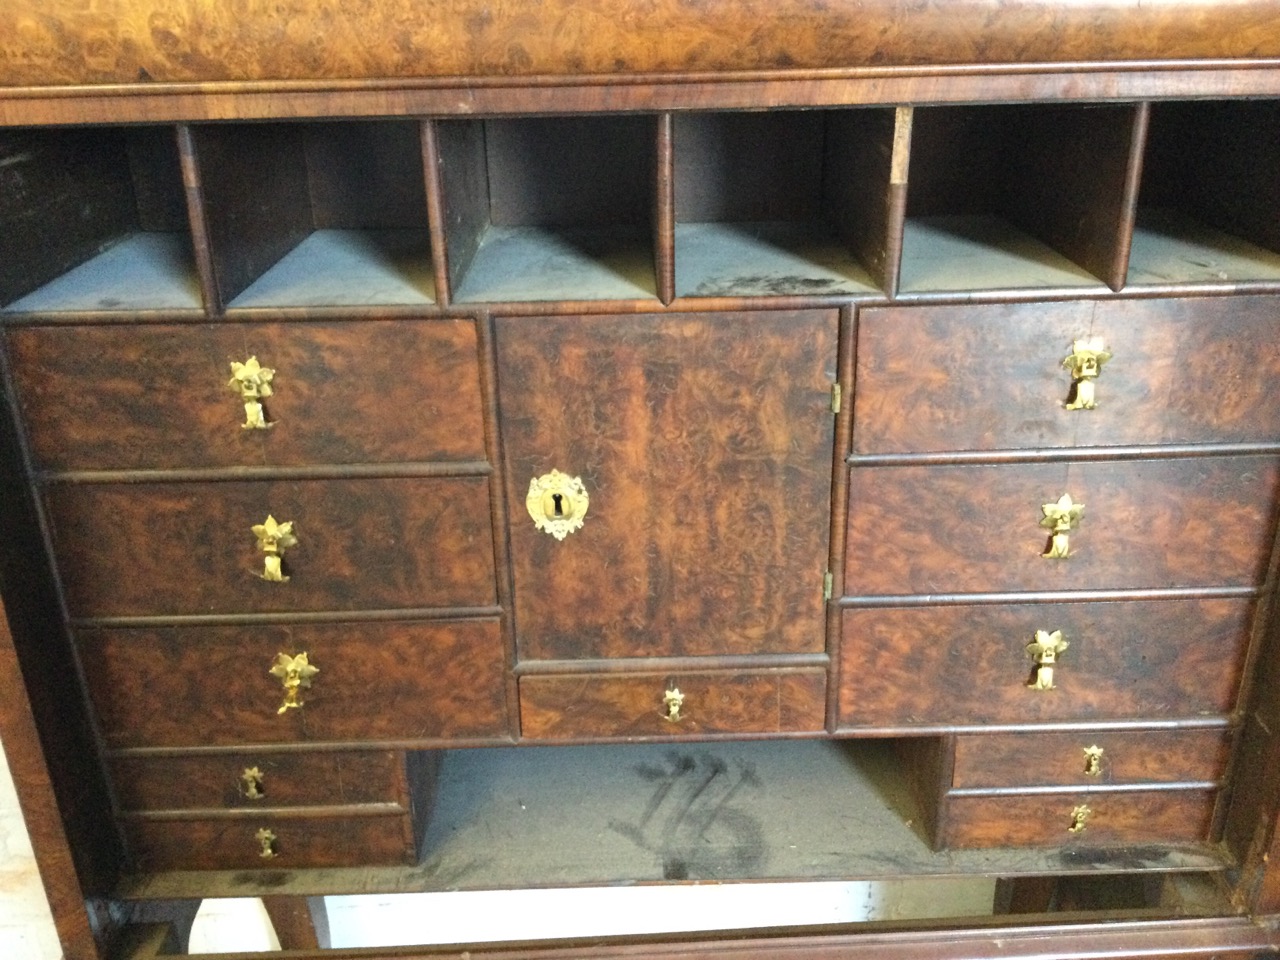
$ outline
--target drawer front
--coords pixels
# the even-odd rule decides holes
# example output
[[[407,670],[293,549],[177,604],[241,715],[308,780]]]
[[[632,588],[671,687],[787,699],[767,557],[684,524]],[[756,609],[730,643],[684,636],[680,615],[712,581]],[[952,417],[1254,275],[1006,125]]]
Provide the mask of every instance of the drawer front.
[[[1112,844],[1195,842],[1209,840],[1217,792],[1209,790],[1166,790],[1162,791],[1118,791],[1098,793],[1016,795],[997,797],[949,797],[945,802],[940,847],[960,848],[1088,846]],[[1071,830],[1083,821],[1083,829]]]
[[[1230,731],[1215,729],[1171,731],[1114,731],[1054,733],[960,735],[955,740],[953,786],[959,788],[993,788],[1031,786],[1088,786],[1160,783],[1211,783],[1222,779],[1232,742]]]
[[[411,817],[394,814],[362,817],[290,817],[242,816],[199,819],[168,819],[158,820],[127,818],[122,821],[124,835],[136,870],[236,870],[405,865],[417,863]],[[264,841],[275,856],[263,857]],[[270,831],[269,838],[259,831]]]
[[[845,727],[1198,717],[1227,714],[1234,708],[1255,605],[1249,599],[1212,599],[992,605],[988,604],[846,609],[843,614],[840,724]],[[1033,689],[1037,665],[1027,647],[1039,631],[1060,632],[1069,646],[1056,656],[1052,689]]]
[[[404,754],[385,751],[320,751],[277,753],[258,751],[211,756],[123,757],[110,760],[110,770],[119,806],[124,810],[249,809],[328,805],[394,804],[409,812]]]
[[[864,454],[1189,442],[1273,440],[1280,436],[1280,297],[1235,298],[877,308],[859,312],[855,453]],[[1100,337],[1111,354],[1094,383],[1095,409],[1067,409],[1073,378],[1063,364],[1077,339]]]
[[[188,483],[53,485],[46,492],[56,553],[70,611],[73,617],[488,606],[496,602],[488,481],[485,477]],[[263,580],[265,555],[252,528],[270,517],[292,524],[297,543],[284,551],[283,570],[288,582]]]
[[[820,731],[824,728],[826,671],[812,670],[600,676],[534,676],[520,679],[522,735],[529,739],[564,739],[610,737],[682,737],[712,734],[804,732]],[[672,698],[667,693],[680,694],[677,720],[670,719]]]
[[[1261,582],[1269,550],[1277,489],[1277,460],[1261,456],[1094,463],[855,468],[851,471],[845,588],[848,595],[920,594],[1091,589],[1251,586]],[[1068,534],[1069,552],[1066,558],[1046,558],[1051,533],[1042,525],[1043,505],[1057,502],[1066,493],[1085,508],[1077,526]]]
[[[240,324],[21,328],[8,333],[17,387],[37,464],[46,469],[126,469],[485,459],[474,323],[460,320],[405,321],[310,324]],[[261,400],[270,429],[245,429],[245,401],[228,387],[232,363],[253,358],[275,371],[270,396]]]
[[[504,652],[497,620],[455,622],[321,624],[83,630],[78,634],[83,664],[105,742],[109,747],[226,745],[312,741],[355,741],[500,737],[506,734]],[[284,678],[271,674],[280,653],[294,657],[306,652],[310,665],[319,671],[296,697],[304,706],[280,711],[285,701]]]

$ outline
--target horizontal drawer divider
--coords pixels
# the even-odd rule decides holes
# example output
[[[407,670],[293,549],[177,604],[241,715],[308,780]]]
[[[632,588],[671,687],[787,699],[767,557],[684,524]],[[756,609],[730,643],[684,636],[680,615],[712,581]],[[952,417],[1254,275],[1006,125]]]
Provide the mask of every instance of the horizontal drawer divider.
[[[709,672],[774,668],[785,669],[827,668],[831,658],[825,653],[806,654],[752,655],[696,657],[664,657],[621,659],[561,660],[522,661],[513,666],[516,675],[568,675],[595,674]]]
[[[1160,722],[1145,719],[1102,721],[1096,720],[1016,723],[983,723],[977,724],[947,723],[879,725],[869,724],[855,726],[847,725],[838,726],[833,733],[834,737],[852,739],[942,736],[956,734],[1034,733],[1075,732],[1089,734],[1113,731],[1135,732],[1140,731],[1228,728],[1235,722],[1228,716],[1178,718]]]
[[[343,479],[463,477],[491,475],[493,469],[487,461],[461,461],[455,462],[382,463],[370,464],[307,466],[206,468],[150,470],[89,470],[45,472],[37,476],[40,484],[111,484],[128,483],[237,482],[261,480],[320,480]]]
[[[509,736],[483,738],[473,737],[448,739],[438,738],[355,741],[277,742],[187,746],[133,746],[102,749],[103,756],[110,759],[237,755],[260,753],[265,756],[269,754],[403,750],[445,750],[509,746],[515,741]]]
[[[500,606],[479,607],[401,608],[352,611],[286,612],[249,614],[220,614],[153,616],[133,616],[74,618],[70,620],[71,627],[81,629],[222,626],[266,624],[282,624],[364,622],[477,619],[499,618],[503,612]]]
[[[285,807],[198,808],[175,810],[123,810],[118,815],[122,820],[151,821],[226,820],[265,818],[279,819],[306,818],[322,819],[352,817],[405,816],[409,813],[404,807],[394,803],[370,803],[368,804],[320,805]]]
[[[843,608],[941,606],[962,605],[1032,603],[1114,602],[1140,600],[1229,599],[1261,596],[1265,591],[1265,586],[1233,586],[1227,587],[1179,588],[1156,588],[1121,590],[1032,591],[1024,592],[923,594],[911,595],[841,596],[836,603]]]
[[[948,798],[969,797],[992,797],[1038,795],[1121,794],[1137,792],[1198,791],[1208,791],[1220,789],[1221,783],[1214,781],[1208,782],[1142,783],[1116,783],[1064,786],[1060,785],[1044,786],[1022,786],[979,788],[952,788],[947,791]]]
[[[1158,446],[1132,445],[1108,447],[1047,448],[1020,450],[967,451],[877,454],[851,454],[845,461],[852,467],[915,466],[1024,463],[1071,461],[1109,461],[1269,455],[1280,453],[1280,441],[1259,441],[1245,443],[1167,444]]]

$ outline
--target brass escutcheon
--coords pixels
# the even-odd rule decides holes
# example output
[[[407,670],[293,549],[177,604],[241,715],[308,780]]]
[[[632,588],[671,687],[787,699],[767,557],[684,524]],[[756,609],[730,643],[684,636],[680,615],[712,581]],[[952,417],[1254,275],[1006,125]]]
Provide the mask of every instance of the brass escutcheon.
[[[681,710],[686,696],[678,688],[674,687],[665,691],[663,702],[666,711],[663,715],[665,720],[675,723],[682,720]]]
[[[269,672],[280,680],[285,694],[283,701],[276,714],[284,714],[287,710],[303,707],[305,702],[299,699],[300,690],[311,688],[311,678],[318,673],[319,669],[311,665],[307,653],[303,652],[295,656],[279,652]]]
[[[1073,808],[1068,832],[1075,833],[1082,833],[1086,828],[1088,819],[1092,816],[1093,811],[1086,805],[1082,804]]]
[[[1032,690],[1055,690],[1054,677],[1054,669],[1059,655],[1069,647],[1069,642],[1064,639],[1061,630],[1051,632],[1043,630],[1037,630],[1033,641],[1024,648],[1031,656],[1036,666],[1033,677],[1026,685]]]
[[[275,846],[277,839],[276,835],[270,830],[266,828],[262,828],[256,831],[255,837],[260,845],[259,857],[266,859],[272,859],[278,856]]]
[[[232,376],[228,383],[228,388],[240,396],[244,403],[245,422],[241,425],[242,429],[270,429],[275,423],[266,421],[262,399],[273,395],[272,381],[276,371],[271,368],[261,366],[255,355],[251,357],[245,363],[230,362]]]
[[[554,469],[549,473],[532,479],[526,499],[526,507],[538,530],[544,531],[560,541],[582,527],[589,504],[589,496],[580,477],[571,477]]]
[[[285,550],[297,545],[298,541],[293,532],[293,521],[278,523],[273,516],[269,515],[263,523],[254,525],[251,529],[258,541],[258,546],[264,553],[264,570],[260,575],[261,579],[272,582],[286,582],[291,578],[284,574],[282,568],[282,558]]]
[[[1046,558],[1067,558],[1070,554],[1069,533],[1080,521],[1084,508],[1083,504],[1075,503],[1069,493],[1065,493],[1054,503],[1046,503],[1041,506],[1043,516],[1039,525],[1051,530],[1050,542],[1042,556]]]
[[[256,767],[245,768],[240,778],[243,785],[242,793],[250,800],[258,800],[265,797],[264,784],[264,775],[260,769]]]
[[[1073,343],[1072,353],[1062,360],[1062,364],[1070,373],[1072,380],[1071,392],[1063,407],[1070,410],[1094,409],[1096,405],[1095,382],[1100,375],[1103,364],[1112,357],[1099,336],[1085,339],[1076,339]]]
[[[1101,775],[1102,771],[1102,761],[1104,753],[1104,748],[1095,745],[1083,748],[1084,758],[1084,775],[1096,777]]]

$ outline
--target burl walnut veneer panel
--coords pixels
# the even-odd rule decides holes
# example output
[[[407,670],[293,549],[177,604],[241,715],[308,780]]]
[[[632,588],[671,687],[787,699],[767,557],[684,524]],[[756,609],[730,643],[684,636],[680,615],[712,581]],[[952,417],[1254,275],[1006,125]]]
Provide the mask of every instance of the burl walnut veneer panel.
[[[502,431],[505,444],[519,650],[521,658],[556,659],[824,651],[823,578],[827,563],[834,416],[830,408],[837,334],[835,311],[658,316],[588,316],[498,320],[497,334]],[[591,500],[584,527],[560,542],[537,529],[524,504],[531,480],[553,470],[582,478]]]
[[[1250,586],[1261,582],[1271,542],[1279,470],[1275,458],[1246,457],[980,466],[858,467],[851,470],[845,591],[849,595],[917,594],[1090,589]],[[1040,526],[1043,504],[1056,502],[1066,493],[1085,508],[1078,526],[1069,534],[1070,556],[1046,559],[1050,531]]]
[[[1247,646],[1253,603],[1247,599],[1127,601],[1100,603],[988,604],[846,609],[843,613],[840,719],[843,726],[1172,718],[1227,714],[1233,709]],[[1060,631],[1070,646],[1057,657],[1053,690],[1029,689],[1034,663],[1026,649],[1038,630]]]
[[[862,454],[1191,442],[1265,441],[1280,438],[1280,297],[1231,297],[1215,299],[1149,300],[872,308],[859,315],[855,453]],[[1065,410],[1072,380],[1062,363],[1077,338],[1100,337],[1112,353],[1096,383],[1097,408],[1090,410]]]
[[[253,481],[249,482],[52,485],[46,492],[55,549],[70,612],[75,617],[491,606],[496,600],[487,477],[463,478]],[[297,544],[284,552],[285,583],[262,580],[263,556],[252,528],[270,516],[293,523]]]
[[[474,322],[458,320],[384,322],[367,320],[347,323],[16,328],[7,334],[16,381],[37,465],[45,469],[130,469],[224,466],[259,466],[485,459]],[[253,358],[275,370],[272,396],[262,401],[269,430],[242,429],[245,417],[241,396],[228,388],[232,364]]]
[[[506,732],[504,662],[498,624],[493,619],[449,622],[398,622],[83,630],[79,635],[82,661],[104,740],[109,747],[225,745],[311,741],[365,741],[502,736]],[[284,698],[281,680],[269,673],[279,652],[293,656],[304,652],[318,672],[298,697],[305,705],[278,713]]]

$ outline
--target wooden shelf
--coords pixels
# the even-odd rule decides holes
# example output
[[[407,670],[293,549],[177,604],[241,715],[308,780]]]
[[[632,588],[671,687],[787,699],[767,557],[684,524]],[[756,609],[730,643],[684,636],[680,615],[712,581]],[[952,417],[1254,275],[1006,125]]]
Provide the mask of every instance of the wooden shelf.
[[[1139,212],[1133,235],[1129,263],[1128,284],[1133,286],[1178,283],[1231,283],[1263,280],[1280,281],[1280,252],[1266,249],[1241,238],[1214,228],[1180,213],[1163,209],[1149,209]]]

